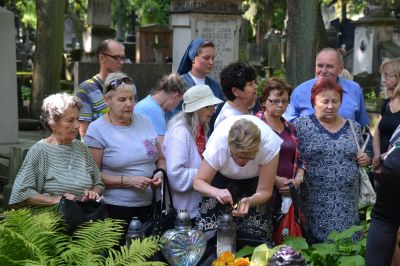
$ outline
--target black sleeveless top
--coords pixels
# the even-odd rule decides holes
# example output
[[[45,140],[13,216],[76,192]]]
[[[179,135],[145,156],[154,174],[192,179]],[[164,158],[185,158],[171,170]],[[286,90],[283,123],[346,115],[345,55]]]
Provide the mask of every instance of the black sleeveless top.
[[[400,123],[400,111],[393,113],[390,110],[389,103],[389,99],[384,99],[380,113],[382,117],[378,125],[379,130],[381,134],[380,151],[381,153],[385,153],[388,149],[389,145],[389,141],[392,135]]]
[[[380,179],[379,185],[377,189],[377,200],[372,212],[372,217],[378,219],[394,224],[398,226],[400,225],[400,145],[397,145],[396,148],[389,153],[384,161],[383,166],[382,176]]]

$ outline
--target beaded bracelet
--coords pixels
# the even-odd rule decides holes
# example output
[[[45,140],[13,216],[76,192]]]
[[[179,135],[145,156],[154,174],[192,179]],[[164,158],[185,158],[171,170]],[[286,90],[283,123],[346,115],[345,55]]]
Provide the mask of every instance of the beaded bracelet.
[[[122,189],[124,186],[124,177],[125,176],[121,175],[120,186]]]

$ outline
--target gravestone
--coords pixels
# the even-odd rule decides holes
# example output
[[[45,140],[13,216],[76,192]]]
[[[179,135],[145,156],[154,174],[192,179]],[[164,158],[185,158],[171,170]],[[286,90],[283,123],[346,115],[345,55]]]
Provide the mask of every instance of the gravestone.
[[[122,71],[128,75],[133,78],[135,84],[137,89],[137,94],[138,100],[142,99],[150,93],[150,90],[154,88],[159,79],[160,79],[165,75],[171,74],[171,64],[154,64],[125,64]],[[98,64],[94,62],[74,62],[74,85],[75,93],[77,92],[79,83],[90,78],[98,72]]]
[[[81,49],[82,47],[83,27],[82,23],[79,18],[76,15],[72,14],[67,14],[65,15],[64,24],[64,51],[70,51],[76,49]]]
[[[395,45],[396,40],[394,32],[394,28],[399,22],[392,16],[388,16],[389,10],[385,1],[373,0],[368,0],[366,11],[365,9],[366,16],[352,23],[356,26],[355,30],[353,64],[353,76],[363,72],[370,74],[375,74],[379,73],[379,67],[386,55],[382,55],[382,44],[390,42]]]
[[[173,31],[173,64],[172,69],[175,73],[179,65],[181,59],[187,47],[192,40],[199,37],[212,41],[215,46],[216,53],[214,69],[209,76],[219,81],[219,74],[222,68],[230,63],[239,60],[239,39],[241,20],[241,16],[243,12],[241,9],[241,1],[235,0],[189,0],[171,0],[171,23]]]
[[[135,57],[136,63],[165,63],[165,59],[172,56],[172,31],[168,28],[164,26],[160,25],[153,24],[151,25],[136,27],[136,53]]]
[[[371,74],[375,73],[379,73],[379,67],[382,62],[379,49],[382,43],[393,40],[393,27],[397,24],[397,20],[393,18],[381,17],[365,17],[353,22],[356,27],[355,31],[353,63],[353,76],[363,72]]]
[[[110,0],[88,0],[88,9],[87,22],[88,26],[86,30],[83,35],[84,49],[85,52],[90,53],[95,52],[98,46],[103,40],[115,37],[115,31],[111,27],[111,4]]]
[[[0,49],[2,52],[2,57],[0,61],[0,89],[1,93],[0,102],[0,119],[1,123],[0,138],[0,144],[18,143],[18,115],[17,92],[16,58],[16,52],[15,39],[16,31],[14,25],[14,14],[0,6],[0,35],[3,39],[0,43]]]

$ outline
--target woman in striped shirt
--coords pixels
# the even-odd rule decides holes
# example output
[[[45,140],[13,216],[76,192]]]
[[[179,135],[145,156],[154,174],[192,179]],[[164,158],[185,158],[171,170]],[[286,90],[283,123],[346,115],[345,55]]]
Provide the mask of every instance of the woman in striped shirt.
[[[49,129],[51,133],[50,136],[39,141],[31,147],[15,180],[9,204],[17,204],[43,206],[57,204],[63,195],[68,199],[85,201],[98,199],[103,191],[104,186],[100,178],[100,174],[98,169],[87,146],[80,141],[75,139],[79,129],[79,124],[78,120],[80,103],[78,99],[65,93],[59,93],[50,96],[45,99],[42,106],[41,120],[45,127]]]

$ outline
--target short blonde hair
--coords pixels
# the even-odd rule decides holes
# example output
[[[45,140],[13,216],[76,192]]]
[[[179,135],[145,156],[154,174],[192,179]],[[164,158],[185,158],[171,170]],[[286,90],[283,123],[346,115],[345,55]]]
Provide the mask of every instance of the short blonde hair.
[[[58,120],[62,118],[64,114],[67,109],[76,107],[79,111],[81,107],[80,99],[75,96],[70,95],[66,93],[56,93],[58,94],[53,94],[45,98],[42,105],[41,110],[40,120],[46,129],[52,131],[51,126],[55,124]]]
[[[245,119],[240,119],[235,122],[231,127],[228,134],[228,145],[231,151],[243,155],[247,155],[251,156],[255,154],[259,151],[261,140],[261,132],[257,125],[249,120]]]
[[[104,90],[107,91],[107,89],[111,82],[115,80],[119,80],[129,76],[122,72],[115,72],[108,74],[105,80],[104,85]],[[116,90],[123,91],[131,91],[135,97],[137,90],[135,84],[129,84],[123,83],[117,87]],[[109,91],[105,93],[105,96],[112,98],[114,90],[109,90]]]
[[[390,95],[391,99],[400,95],[400,58],[395,58],[382,63],[379,69],[380,73],[383,75],[385,71],[386,71],[394,72],[397,78],[397,84],[393,92],[393,95]]]

